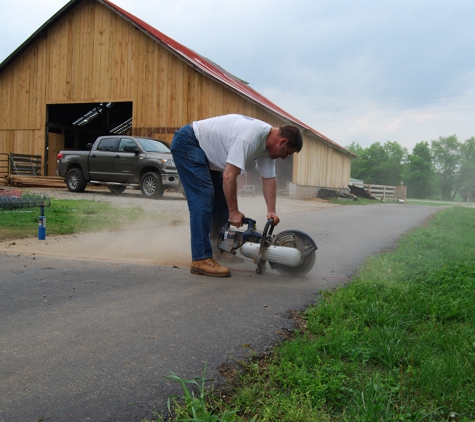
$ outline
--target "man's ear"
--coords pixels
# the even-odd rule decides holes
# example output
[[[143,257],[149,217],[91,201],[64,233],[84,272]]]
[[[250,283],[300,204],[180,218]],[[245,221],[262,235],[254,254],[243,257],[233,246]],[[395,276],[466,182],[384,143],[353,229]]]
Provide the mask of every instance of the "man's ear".
[[[281,138],[279,142],[280,147],[281,146],[284,145],[288,143],[288,139],[286,138]]]

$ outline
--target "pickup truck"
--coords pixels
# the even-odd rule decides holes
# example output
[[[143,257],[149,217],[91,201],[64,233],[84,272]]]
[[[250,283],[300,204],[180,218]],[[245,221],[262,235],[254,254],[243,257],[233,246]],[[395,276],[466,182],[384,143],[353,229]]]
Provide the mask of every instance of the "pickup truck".
[[[83,192],[88,183],[99,185],[106,185],[113,194],[119,195],[129,186],[140,189],[145,198],[157,199],[161,197],[166,189],[174,189],[183,193],[177,171],[168,144],[163,141],[151,138],[141,137],[112,135],[98,137],[89,151],[78,151],[62,150],[57,154],[58,172],[59,176],[64,178],[70,192]]]

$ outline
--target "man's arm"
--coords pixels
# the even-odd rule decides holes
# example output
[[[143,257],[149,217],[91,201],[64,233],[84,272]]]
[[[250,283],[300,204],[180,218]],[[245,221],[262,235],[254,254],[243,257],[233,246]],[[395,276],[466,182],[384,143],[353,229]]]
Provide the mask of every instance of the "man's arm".
[[[229,214],[229,219],[230,223],[236,227],[240,227],[243,225],[242,220],[244,218],[244,214],[241,213],[238,208],[237,191],[237,176],[241,173],[241,169],[231,164],[227,163],[225,169],[223,173],[223,189],[226,200],[228,206]]]
[[[280,220],[276,213],[276,201],[277,181],[275,177],[271,178],[266,178],[262,178],[263,193],[267,206],[267,219],[274,218],[274,226],[278,224]]]

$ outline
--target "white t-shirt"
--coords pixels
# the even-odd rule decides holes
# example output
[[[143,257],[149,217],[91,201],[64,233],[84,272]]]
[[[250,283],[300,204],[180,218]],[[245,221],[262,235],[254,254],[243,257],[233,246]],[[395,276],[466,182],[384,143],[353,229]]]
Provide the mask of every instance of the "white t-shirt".
[[[257,168],[264,179],[275,177],[275,160],[270,158],[266,149],[266,140],[272,126],[264,122],[250,117],[235,114],[231,114],[193,122],[193,129],[201,148],[205,153],[211,170],[224,171],[227,162],[239,168],[244,172],[247,165],[255,160]]]

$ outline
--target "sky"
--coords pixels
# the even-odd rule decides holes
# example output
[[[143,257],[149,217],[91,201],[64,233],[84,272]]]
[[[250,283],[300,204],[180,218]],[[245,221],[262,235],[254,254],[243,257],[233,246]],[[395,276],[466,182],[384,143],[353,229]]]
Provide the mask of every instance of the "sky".
[[[182,44],[213,61],[231,73],[248,82],[251,87],[294,116],[342,146],[354,143],[366,148],[376,142],[397,142],[411,153],[417,143],[454,135],[462,142],[475,134],[475,0],[297,0],[111,0],[116,4]],[[68,2],[64,0],[0,0],[0,63],[4,60]]]

